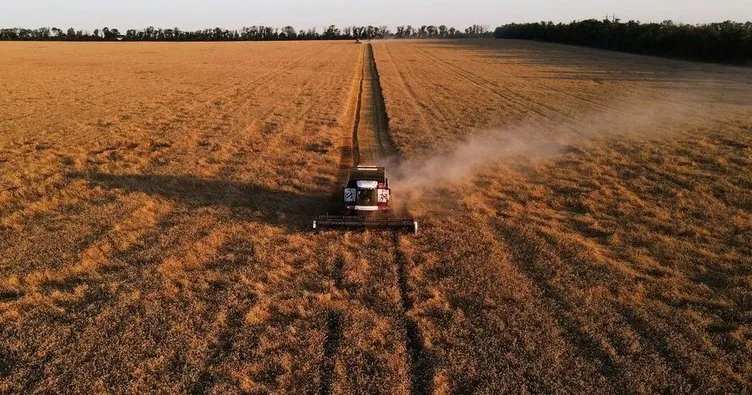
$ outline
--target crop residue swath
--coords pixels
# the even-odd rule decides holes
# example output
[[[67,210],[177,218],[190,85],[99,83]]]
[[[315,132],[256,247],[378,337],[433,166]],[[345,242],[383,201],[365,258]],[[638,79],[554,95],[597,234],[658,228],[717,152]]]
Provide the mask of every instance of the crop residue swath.
[[[743,392],[750,387],[752,257],[752,70],[668,60],[548,44],[517,41],[376,41],[372,47],[345,42],[187,43],[0,43],[0,308],[0,392],[167,392],[390,393],[619,392],[626,388],[644,392]],[[332,207],[332,194],[357,156],[370,149],[381,160],[388,155],[396,202],[405,202],[422,223],[418,236],[397,236],[382,232],[307,232],[310,219]]]

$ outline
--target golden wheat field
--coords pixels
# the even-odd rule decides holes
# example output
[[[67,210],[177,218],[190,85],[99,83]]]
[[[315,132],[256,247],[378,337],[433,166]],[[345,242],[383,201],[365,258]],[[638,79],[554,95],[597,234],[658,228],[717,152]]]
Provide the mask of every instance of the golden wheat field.
[[[0,393],[390,393],[564,393],[747,392],[752,382],[752,69],[687,62],[523,41],[443,41],[311,42],[215,43],[2,43],[0,69]],[[420,233],[310,231],[310,219],[329,210],[344,172],[358,156],[387,163],[397,203],[420,221]]]

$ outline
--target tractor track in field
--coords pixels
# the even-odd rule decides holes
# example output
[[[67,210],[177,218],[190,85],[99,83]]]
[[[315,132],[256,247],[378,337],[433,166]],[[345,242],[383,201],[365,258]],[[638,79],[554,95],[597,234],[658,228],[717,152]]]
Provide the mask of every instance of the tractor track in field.
[[[332,393],[332,384],[334,373],[337,352],[338,352],[342,336],[342,319],[343,313],[339,311],[333,310],[327,314],[327,333],[324,345],[324,356],[321,368],[320,388],[319,393],[322,395],[327,395]]]
[[[355,97],[355,108],[353,117],[351,149],[352,157],[346,162],[346,166],[351,166],[360,162],[360,154],[358,142],[358,131],[360,124],[362,105],[363,88],[364,80],[364,55],[361,56],[359,63],[359,71],[357,94]]]
[[[327,312],[326,317],[327,328],[324,345],[324,353],[323,360],[320,371],[320,382],[319,393],[322,395],[327,395],[332,393],[332,386],[336,360],[336,356],[340,347],[340,343],[342,339],[342,325],[344,313],[340,309],[332,308]],[[334,283],[334,287],[339,290],[343,290],[344,262],[342,255],[336,257],[333,265],[332,276]]]
[[[338,212],[341,208],[341,194],[339,186],[345,184],[349,169],[358,162],[358,154],[357,133],[360,122],[361,103],[363,91],[364,71],[364,56],[362,52],[356,67],[357,71],[350,90],[345,117],[345,123],[350,123],[352,127],[349,135],[343,136],[339,149],[340,153],[336,182],[331,195],[330,208],[331,212]],[[326,313],[326,330],[323,347],[324,351],[323,358],[320,369],[319,394],[324,395],[331,394],[337,355],[342,339],[342,325],[344,312],[335,308],[331,308]],[[343,289],[344,267],[344,259],[340,255],[334,261],[331,275],[335,289]]]
[[[341,208],[341,194],[339,186],[346,182],[348,171],[358,160],[357,132],[360,121],[361,101],[363,89],[363,66],[364,56],[361,52],[356,68],[358,72],[353,80],[347,104],[345,123],[352,123],[351,134],[343,136],[339,149],[340,153],[336,182],[331,195],[330,208],[331,212],[338,212]],[[322,363],[320,369],[319,392],[322,395],[332,394],[332,388],[336,359],[342,338],[342,324],[344,312],[333,308],[326,311],[326,330],[323,348],[324,352]],[[339,255],[334,262],[331,276],[334,283],[335,289],[343,289],[344,267],[344,259]]]
[[[418,324],[413,318],[409,316],[409,312],[413,309],[414,303],[407,278],[407,273],[408,259],[399,247],[399,235],[395,233],[393,237],[395,263],[397,275],[398,287],[401,304],[402,315],[401,319],[404,326],[406,347],[410,359],[409,363],[411,386],[411,394],[429,394],[433,393],[433,380],[434,372],[433,359],[431,355],[426,349],[422,332]]]
[[[388,119],[376,64],[373,53],[372,45],[370,43],[365,46],[363,55],[361,81],[361,88],[359,96],[357,123],[354,128],[353,150],[357,152],[355,165],[377,165],[382,163],[387,159],[398,156],[398,152],[392,140],[388,130]]]
[[[365,164],[380,163],[390,158],[395,158],[399,162],[399,154],[391,138],[388,126],[388,118],[376,63],[373,52],[372,44],[367,43],[364,53],[364,93],[361,108],[365,110],[361,114],[361,123],[364,127],[358,129],[359,137],[357,151],[362,152],[362,144],[366,142],[366,159],[374,161]],[[411,297],[407,271],[408,261],[399,244],[400,236],[397,232],[392,234],[393,256],[399,293],[401,312],[399,319],[404,329],[405,335],[405,346],[408,356],[408,366],[410,374],[410,388],[412,394],[429,394],[433,392],[433,368],[430,357],[425,349],[425,343],[419,326],[409,315],[414,303]]]
[[[363,93],[361,100],[360,126],[357,131],[358,138],[355,150],[359,152],[359,158],[365,158],[364,164],[381,163],[387,159],[392,158],[399,160],[398,152],[390,136],[388,125],[388,119],[377,67],[373,52],[372,44],[368,43],[364,51],[363,72]],[[399,293],[401,312],[399,319],[404,329],[405,335],[405,346],[408,356],[408,366],[410,374],[410,388],[412,394],[432,394],[433,370],[431,359],[425,349],[425,344],[419,325],[408,315],[414,306],[410,293],[407,271],[407,258],[401,249],[399,244],[400,236],[397,232],[392,234],[393,256]]]
[[[364,45],[358,67],[359,71],[354,81],[349,100],[349,107],[352,111],[352,135],[351,150],[342,145],[339,166],[338,181],[345,181],[346,171],[350,166],[362,164],[379,165],[389,159],[399,160],[399,153],[392,140],[388,128],[388,118],[372,46],[369,42]],[[409,259],[400,248],[400,234],[392,233],[391,240],[394,269],[396,273],[400,304],[400,315],[395,318],[403,328],[405,336],[404,343],[408,358],[409,384],[411,394],[429,394],[433,392],[433,377],[434,373],[433,360],[425,348],[425,342],[419,324],[408,315],[414,305],[407,274]],[[321,367],[320,394],[331,394],[332,390],[336,358],[342,340],[343,326],[346,321],[344,312],[333,309],[327,312],[323,362]],[[336,289],[343,289],[344,261],[340,258],[335,259],[332,276]],[[338,187],[331,201],[339,206],[340,193]]]

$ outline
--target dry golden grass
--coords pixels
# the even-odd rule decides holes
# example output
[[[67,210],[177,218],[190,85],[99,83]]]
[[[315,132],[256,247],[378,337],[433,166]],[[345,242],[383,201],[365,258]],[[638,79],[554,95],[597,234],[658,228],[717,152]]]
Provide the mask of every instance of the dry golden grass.
[[[0,251],[0,356],[0,392],[54,391],[181,392],[196,389],[297,392],[309,388],[317,389],[326,317],[321,307],[328,295],[325,243],[303,231],[311,216],[326,209],[337,172],[340,139],[351,127],[347,105],[360,48],[349,43],[137,44],[35,44],[5,43],[0,48],[4,60],[0,66]]]
[[[363,46],[346,43],[5,43],[0,46],[0,321],[0,392],[418,393],[744,391],[750,387],[752,340],[752,213],[752,112],[752,72],[746,69],[688,63],[543,44],[517,42],[461,41],[457,42],[386,42],[373,44],[393,142],[414,177],[397,176],[397,196],[422,223],[417,237],[378,232],[308,232],[308,220],[330,208],[330,196],[349,161],[360,74],[369,70]],[[371,115],[360,113],[368,131],[378,120],[378,95],[364,93],[364,103],[377,106]],[[480,160],[478,168],[462,166]]]
[[[752,182],[752,69],[681,62],[540,43],[500,41],[391,42],[374,46],[392,134],[398,150],[410,160],[398,194],[423,189],[410,208],[423,219],[422,233],[402,246],[415,260],[408,266],[410,287],[416,300],[412,312],[425,337],[426,351],[434,355],[434,387],[439,393],[456,392],[741,392],[750,389],[752,372]],[[440,175],[458,168],[465,169],[460,174]]]

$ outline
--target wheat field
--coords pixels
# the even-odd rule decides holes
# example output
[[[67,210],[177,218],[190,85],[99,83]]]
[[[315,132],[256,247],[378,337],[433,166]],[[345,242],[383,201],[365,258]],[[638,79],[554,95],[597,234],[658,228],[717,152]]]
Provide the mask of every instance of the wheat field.
[[[410,278],[416,297],[414,315],[436,355],[435,381],[438,392],[632,392],[737,392],[750,388],[752,339],[752,199],[752,70],[692,63],[540,43],[508,41],[465,41],[449,44],[441,42],[380,43],[375,46],[392,136],[401,155],[410,158],[398,193],[417,195],[410,208],[423,219],[422,233],[412,240],[411,255],[417,257]]]
[[[346,42],[185,43],[0,43],[0,77],[0,392],[231,393],[368,393],[743,392],[751,387],[752,365],[752,69],[693,63],[540,43],[484,40],[380,41],[365,46]],[[396,202],[421,222],[417,236],[379,232],[311,232],[310,219],[330,209],[344,170],[353,163],[353,138],[359,131],[388,133],[387,172],[391,174]]]

